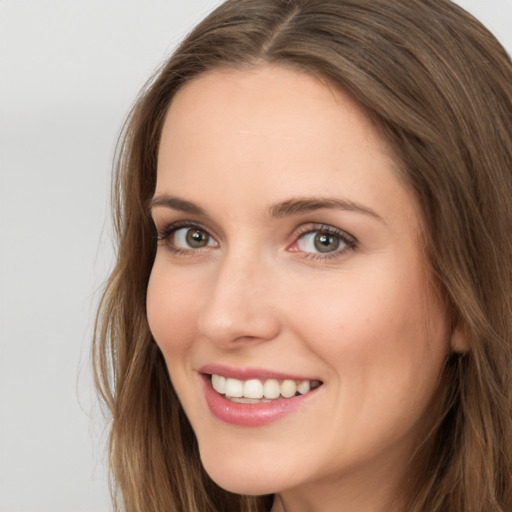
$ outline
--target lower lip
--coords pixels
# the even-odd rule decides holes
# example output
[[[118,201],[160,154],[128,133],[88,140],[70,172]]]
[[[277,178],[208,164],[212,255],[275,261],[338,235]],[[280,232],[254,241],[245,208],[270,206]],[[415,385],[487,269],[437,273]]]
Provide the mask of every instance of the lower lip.
[[[209,375],[203,375],[205,397],[209,408],[213,415],[224,422],[238,426],[251,427],[263,426],[278,420],[296,410],[306,403],[321,388],[317,388],[303,395],[299,395],[291,398],[281,398],[266,402],[251,404],[234,402],[225,398],[213,389]]]

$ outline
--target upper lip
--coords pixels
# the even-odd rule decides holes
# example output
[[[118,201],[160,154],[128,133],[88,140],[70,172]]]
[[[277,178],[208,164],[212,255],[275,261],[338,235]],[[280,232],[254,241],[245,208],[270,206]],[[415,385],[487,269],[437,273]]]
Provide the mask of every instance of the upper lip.
[[[286,373],[270,369],[251,367],[245,367],[241,368],[228,366],[223,364],[213,364],[207,364],[199,368],[199,372],[205,374],[213,374],[235,379],[242,380],[256,379],[265,380],[269,379],[284,380],[291,380],[302,381],[307,380],[311,381],[316,380],[320,381],[322,379],[308,377],[308,376]]]

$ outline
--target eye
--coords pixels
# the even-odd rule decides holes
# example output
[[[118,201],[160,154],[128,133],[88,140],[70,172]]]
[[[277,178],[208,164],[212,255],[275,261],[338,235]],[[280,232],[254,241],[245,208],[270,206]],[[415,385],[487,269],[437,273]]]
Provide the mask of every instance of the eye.
[[[312,232],[304,235],[299,239],[297,244],[299,249],[305,252],[310,252],[329,253],[337,250],[342,242],[338,236],[329,233],[321,232]]]
[[[185,228],[176,229],[173,233],[173,245],[178,248],[185,249],[191,248],[195,249],[215,245],[207,232],[201,228],[193,227]]]
[[[158,241],[165,243],[172,251],[177,253],[198,250],[208,247],[217,247],[218,245],[214,238],[210,236],[207,230],[198,225],[192,224],[172,224],[166,227],[158,236]]]
[[[355,238],[345,232],[331,226],[320,226],[315,228],[310,227],[299,234],[289,250],[293,252],[302,252],[315,257],[328,257],[340,255],[347,251],[355,248],[356,244]]]

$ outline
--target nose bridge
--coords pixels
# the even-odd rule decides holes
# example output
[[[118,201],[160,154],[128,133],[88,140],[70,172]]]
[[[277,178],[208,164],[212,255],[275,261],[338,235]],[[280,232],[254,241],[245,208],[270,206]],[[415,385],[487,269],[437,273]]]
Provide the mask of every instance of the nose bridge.
[[[209,295],[205,298],[199,320],[199,329],[202,335],[215,342],[228,345],[241,340],[267,340],[276,336],[279,330],[279,322],[275,311],[270,304],[271,296],[270,289],[271,273],[270,266],[263,261],[256,253],[246,250],[228,251],[219,262],[209,290]]]

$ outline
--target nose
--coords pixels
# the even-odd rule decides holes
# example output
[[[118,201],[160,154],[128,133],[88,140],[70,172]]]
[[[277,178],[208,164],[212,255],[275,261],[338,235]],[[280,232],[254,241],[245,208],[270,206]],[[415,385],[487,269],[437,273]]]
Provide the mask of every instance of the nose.
[[[207,295],[203,297],[203,305],[199,314],[198,327],[200,334],[215,343],[230,348],[235,348],[242,342],[259,342],[268,341],[276,337],[280,331],[281,326],[277,309],[273,306],[274,292],[270,270],[260,261],[255,261],[248,258],[233,256],[218,265],[207,289]]]

